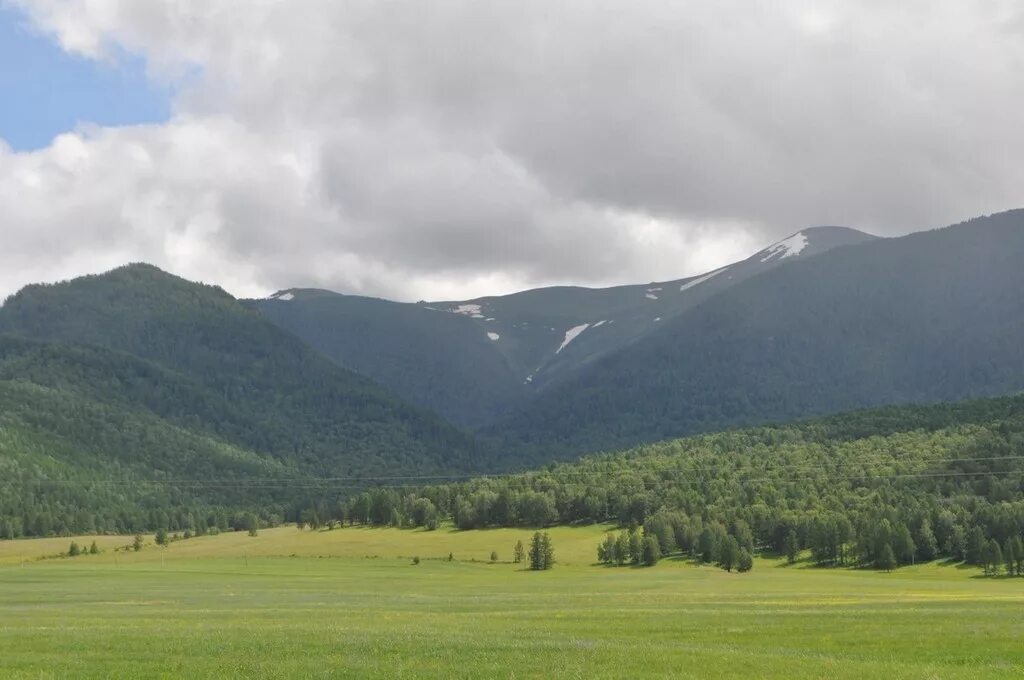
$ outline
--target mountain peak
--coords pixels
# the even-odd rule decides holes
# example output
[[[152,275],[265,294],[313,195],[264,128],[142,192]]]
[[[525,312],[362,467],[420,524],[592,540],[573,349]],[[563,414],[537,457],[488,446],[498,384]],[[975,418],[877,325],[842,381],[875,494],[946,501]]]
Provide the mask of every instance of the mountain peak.
[[[798,256],[816,255],[836,247],[857,244],[875,239],[879,237],[848,227],[824,225],[805,228],[779,241],[756,253],[753,257],[764,263],[785,259],[789,257]]]

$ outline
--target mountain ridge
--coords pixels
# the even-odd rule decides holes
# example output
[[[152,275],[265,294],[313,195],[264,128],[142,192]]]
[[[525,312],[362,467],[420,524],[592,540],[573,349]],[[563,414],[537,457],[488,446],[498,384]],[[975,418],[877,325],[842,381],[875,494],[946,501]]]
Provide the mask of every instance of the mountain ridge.
[[[284,289],[264,299],[244,301],[344,367],[360,372],[422,406],[437,411],[453,422],[469,427],[481,427],[510,415],[550,386],[584,369],[599,357],[635,342],[687,309],[756,274],[842,246],[866,242],[878,238],[848,227],[808,227],[735,263],[702,274],[669,281],[594,288],[579,286],[554,286],[459,301],[406,303],[333,293],[322,289]],[[421,375],[413,370],[416,366],[428,368]]]

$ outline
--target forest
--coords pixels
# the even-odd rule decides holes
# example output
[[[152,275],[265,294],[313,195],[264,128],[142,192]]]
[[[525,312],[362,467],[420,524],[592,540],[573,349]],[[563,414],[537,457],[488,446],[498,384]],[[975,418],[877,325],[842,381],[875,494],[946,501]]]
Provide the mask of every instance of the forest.
[[[413,488],[377,487],[332,507],[321,503],[306,511],[307,516],[362,524],[435,527],[446,519],[463,529],[613,523],[628,531],[624,538],[638,543],[625,551],[606,546],[598,555],[605,562],[643,561],[642,539],[653,538],[659,553],[681,552],[705,562],[734,566],[742,553],[761,551],[792,558],[808,549],[814,563],[824,566],[868,566],[885,569],[940,558],[987,566],[1015,560],[1018,574],[1024,557],[1021,542],[1024,529],[1024,398],[1014,397],[926,407],[894,407],[857,412],[800,423],[744,429],[647,445],[620,453],[589,456],[574,463],[553,464],[536,471]]]

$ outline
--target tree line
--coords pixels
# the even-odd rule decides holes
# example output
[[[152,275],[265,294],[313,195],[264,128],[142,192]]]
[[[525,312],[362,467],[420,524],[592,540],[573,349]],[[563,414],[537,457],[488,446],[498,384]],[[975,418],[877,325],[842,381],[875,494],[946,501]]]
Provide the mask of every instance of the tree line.
[[[819,566],[865,566],[886,569],[942,558],[980,566],[995,564],[993,546],[1016,557],[1024,532],[1024,399],[1012,398],[973,402],[959,407],[900,407],[850,414],[796,424],[745,429],[642,446],[623,453],[597,455],[531,472],[413,488],[374,487],[323,511],[347,523],[435,528],[444,520],[462,529],[608,523],[632,528],[640,541],[653,537],[661,554],[677,551],[707,562],[739,568],[741,555],[762,551],[796,560],[802,556]],[[645,562],[640,551],[608,547],[600,555],[610,563]]]

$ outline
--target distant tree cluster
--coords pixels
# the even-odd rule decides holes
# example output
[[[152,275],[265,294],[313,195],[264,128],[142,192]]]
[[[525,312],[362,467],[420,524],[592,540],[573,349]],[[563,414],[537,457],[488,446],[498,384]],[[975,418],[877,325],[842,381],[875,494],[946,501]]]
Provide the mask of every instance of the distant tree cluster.
[[[599,563],[621,566],[627,564],[653,566],[665,555],[677,553],[690,556],[703,563],[713,563],[728,571],[749,571],[752,567],[753,538],[749,528],[741,521],[737,521],[729,532],[718,522],[705,527],[691,521],[681,512],[663,510],[648,518],[640,531],[635,527],[618,534],[609,533],[596,549]]]
[[[656,536],[647,534],[642,535],[634,528],[626,532],[621,532],[617,536],[609,532],[597,548],[598,561],[604,564],[621,566],[627,564],[654,566],[660,560],[662,553],[658,540]]]

